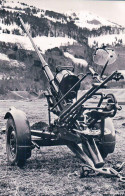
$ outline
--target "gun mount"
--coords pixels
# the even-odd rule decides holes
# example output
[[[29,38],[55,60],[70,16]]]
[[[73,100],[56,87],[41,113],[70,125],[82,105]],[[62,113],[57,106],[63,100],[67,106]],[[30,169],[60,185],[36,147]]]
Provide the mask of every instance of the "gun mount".
[[[99,91],[101,88],[105,88],[107,83],[112,80],[116,80],[117,81],[123,78],[123,74],[119,71],[115,71],[109,76],[103,79],[103,75],[107,65],[114,61],[116,57],[114,50],[110,51],[102,48],[97,50],[94,56],[96,63],[101,63],[101,58],[105,64],[101,74],[96,73],[92,67],[89,67],[89,72],[82,76],[82,78],[74,74],[72,67],[58,67],[56,70],[56,75],[54,76],[45,60],[34,43],[31,36],[27,30],[23,21],[20,15],[18,15],[18,19],[19,19],[37,54],[41,62],[41,66],[49,82],[50,87],[48,88],[46,96],[48,104],[49,118],[49,127],[47,131],[30,130],[29,124],[28,120],[23,112],[14,108],[13,108],[5,115],[5,119],[8,119],[7,124],[7,154],[8,160],[10,164],[20,164],[25,163],[26,159],[30,158],[32,148],[43,146],[63,145],[67,145],[82,161],[85,164],[90,168],[103,174],[112,175],[112,172],[108,169],[103,169],[104,163],[104,159],[108,154],[113,152],[115,148],[115,130],[111,118],[115,116],[116,112],[122,108],[118,105],[117,101],[114,95],[110,93],[106,95]],[[90,75],[95,80],[91,88],[87,91],[77,100],[77,95],[80,85],[83,80]],[[98,97],[96,106],[94,106],[89,103],[89,107],[86,103],[95,96]],[[52,122],[51,119],[51,113],[57,114],[57,118]],[[105,54],[100,57],[103,52],[103,49]],[[79,146],[80,143],[82,147]]]

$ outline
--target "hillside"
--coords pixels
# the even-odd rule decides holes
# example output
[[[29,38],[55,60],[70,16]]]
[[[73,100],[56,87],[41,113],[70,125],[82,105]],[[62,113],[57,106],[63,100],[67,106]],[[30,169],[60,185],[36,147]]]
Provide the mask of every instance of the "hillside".
[[[51,12],[47,11],[44,18],[40,16],[37,12],[37,10],[42,13],[44,13],[43,11],[36,8],[30,7],[24,4],[9,3],[4,1],[4,5],[2,1],[2,8],[4,8],[0,10],[1,32],[0,37],[0,77],[1,95],[4,91],[5,94],[8,90],[32,90],[36,92],[42,89],[46,89],[47,85],[47,81],[43,72],[38,58],[28,38],[25,33],[22,29],[16,15],[18,12],[22,12],[22,17],[26,24],[26,25],[30,32],[36,45],[38,46],[39,50],[43,53],[46,60],[55,75],[56,66],[62,66],[67,65],[75,67],[75,72],[79,73],[80,70],[86,73],[86,68],[87,62],[91,62],[91,54],[89,58],[87,53],[92,51],[87,44],[87,40],[84,36],[82,39],[83,44],[79,43],[77,39],[71,35],[70,35],[68,27],[57,19],[57,23],[55,24],[52,16],[50,17]],[[53,13],[56,18],[59,17],[59,13]],[[82,50],[82,52],[76,52],[77,55],[74,58],[75,51],[79,51]],[[67,52],[70,56],[63,55]],[[60,14],[60,17],[65,16]],[[54,26],[57,25],[57,30]],[[32,14],[29,13],[32,12]]]
[[[90,12],[84,11],[83,13],[82,11],[78,12],[77,11],[75,12],[70,11],[66,13],[65,13],[68,18],[69,16],[69,20],[72,19],[76,25],[82,28],[86,28],[90,30],[95,29],[97,30],[98,29],[102,27],[103,26],[108,26],[114,28],[120,28],[121,26],[115,23],[109,21],[99,16],[97,16],[94,14]]]
[[[105,19],[95,15],[95,14],[88,12],[75,12],[75,13],[70,11],[65,13],[58,13],[53,11],[41,9],[31,6],[28,5],[24,3],[17,3],[10,0],[8,1],[3,0],[2,2],[1,0],[1,5],[2,9],[0,11],[1,21],[0,19],[1,25],[1,32],[7,33],[9,34],[24,35],[24,33],[20,26],[16,16],[17,12],[21,14],[25,23],[26,23],[27,27],[30,31],[32,35],[32,37],[42,36],[53,37],[65,37],[72,38],[82,43],[87,42],[87,38],[96,37],[101,35],[124,34],[125,32],[125,28],[119,25],[109,21],[105,20]]]
[[[43,55],[50,67],[54,74],[57,66],[73,66],[75,69],[75,73],[77,74],[81,72],[85,74],[88,69],[88,66],[93,64],[92,60],[93,48],[97,47],[103,44],[103,43],[112,46],[114,48],[118,47],[117,51],[119,68],[124,68],[123,64],[124,56],[119,56],[119,51],[124,50],[123,46],[125,41],[124,36],[125,29],[119,25],[111,22],[87,12],[83,13],[75,13],[71,12],[63,13],[58,13],[53,11],[40,9],[23,3],[16,3],[12,1],[5,1],[0,1],[2,9],[0,9],[0,81],[0,93],[6,93],[9,89],[10,91],[17,90],[21,91],[25,90],[38,92],[38,90],[44,90],[48,87],[47,81],[43,72],[41,68],[41,64],[28,38],[23,30],[20,23],[17,18],[17,13],[20,13],[24,21],[26,26],[39,50]],[[117,66],[115,63],[113,66],[107,69],[107,74]],[[110,42],[105,42],[104,39],[105,35],[109,37]],[[100,71],[102,68],[94,64],[96,70]],[[87,81],[87,87],[90,82],[91,81]],[[86,89],[85,85],[81,88]]]
[[[47,87],[47,81],[42,69],[41,68],[41,64],[35,52],[31,50],[17,49],[19,48],[14,45],[16,44],[6,44],[0,43],[0,74],[1,82],[0,80],[1,88],[1,93],[3,93],[3,91],[14,90],[29,90],[33,91],[38,92],[38,90],[45,90]],[[90,57],[86,54],[91,52],[90,48],[86,46],[79,46],[79,44],[77,45],[65,46],[61,46],[61,48],[56,47],[52,49],[49,49],[45,52],[44,57],[49,65],[54,74],[55,74],[56,68],[58,66],[73,66],[75,69],[75,73],[77,74],[80,72],[86,73],[87,65],[86,67],[87,63],[91,61],[91,55]],[[65,55],[65,52],[69,54],[69,53],[73,55],[67,58]],[[72,57],[75,52],[76,55],[73,60],[72,61]],[[77,61],[77,63],[73,61],[75,58]],[[86,50],[85,54],[84,56],[84,50],[85,52]],[[82,60],[84,62],[81,62],[81,58]],[[83,51],[83,52],[80,53],[80,51]]]

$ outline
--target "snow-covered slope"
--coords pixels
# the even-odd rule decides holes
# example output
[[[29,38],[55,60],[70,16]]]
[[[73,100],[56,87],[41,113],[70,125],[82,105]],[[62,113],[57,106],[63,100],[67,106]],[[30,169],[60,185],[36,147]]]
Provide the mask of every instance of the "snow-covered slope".
[[[37,11],[37,13],[32,13],[33,15],[38,17],[40,18],[41,16],[50,20],[54,22],[60,22],[66,24],[67,22],[74,21],[74,25],[75,23],[78,27],[85,28],[89,29],[89,30],[101,28],[99,27],[104,26],[120,27],[120,25],[116,24],[105,19],[96,15],[95,14],[88,11],[82,11],[76,12],[78,11],[73,12],[73,11],[64,12],[64,13],[62,12],[63,15],[67,17],[67,19],[59,19],[58,17],[54,18],[53,16],[51,17],[47,15],[46,14],[46,10],[42,9],[39,9],[39,5],[36,9]],[[18,10],[20,12],[24,12],[24,8],[25,9],[33,7],[28,5],[24,3],[16,2],[17,1],[7,0],[5,1],[3,0],[2,5],[5,7],[3,8],[9,11],[12,10],[12,12],[14,12]]]
[[[99,46],[103,44],[107,44],[114,45],[120,42],[120,44],[125,44],[125,29],[119,25],[111,22],[92,13],[88,12],[75,12],[69,11],[65,13],[59,13],[42,9],[36,8],[28,5],[24,3],[20,3],[16,1],[8,0],[3,0],[2,5],[5,10],[13,13],[18,12],[25,14],[29,17],[28,13],[30,11],[30,17],[33,16],[38,17],[35,22],[43,19],[43,25],[40,29],[39,26],[35,26],[36,29],[33,28],[34,24],[28,23],[25,24],[29,31],[33,31],[34,35],[34,41],[43,52],[49,48],[58,47],[66,45],[71,45],[75,42],[79,41],[79,37],[82,42],[86,36],[89,40],[89,47],[94,45]],[[23,31],[16,21],[16,17],[12,19],[10,16],[4,18],[0,18],[0,41],[16,43],[27,49],[33,49],[28,38],[20,36],[21,35],[25,35]],[[99,28],[103,26],[104,27],[101,31]],[[45,26],[45,29],[42,33],[41,31]],[[79,32],[79,27],[83,29],[83,33],[81,29]],[[70,21],[72,27],[70,30]],[[73,23],[77,26],[72,26]],[[105,28],[109,26],[111,28]],[[11,35],[15,33],[16,35]],[[17,34],[21,34],[19,35],[17,36]],[[77,41],[73,40],[76,39]],[[87,31],[85,29],[86,27]],[[27,11],[28,8],[28,12]]]
[[[0,60],[9,61],[9,60],[8,56],[2,53],[0,53]]]
[[[69,38],[61,37],[52,37],[40,36],[42,37],[36,36],[38,37],[33,38],[34,42],[40,49],[43,53],[47,50],[50,49],[55,48],[53,47],[58,47],[62,46],[71,45],[77,41],[74,40]],[[20,49],[21,48],[22,48],[26,50],[34,50],[32,45],[28,37],[26,36],[22,36],[10,34],[1,33],[0,36],[0,41],[8,43],[16,43]]]
[[[115,26],[119,27],[121,25],[115,24],[101,17],[95,15],[95,14],[85,11],[83,12],[84,11],[77,12],[69,11],[64,13],[63,13],[67,18],[67,20],[68,22],[72,20],[73,20],[75,24],[79,27],[84,28],[88,28],[89,30],[96,29],[97,29],[102,26],[110,26],[114,27]],[[25,9],[29,7],[27,4],[23,3],[16,2],[9,0],[5,0],[7,1],[2,1],[4,2],[3,4],[6,10],[11,8],[13,12],[17,10],[18,9]],[[66,21],[64,19],[63,21],[59,19],[52,17],[46,16],[45,11],[46,10],[42,10],[38,9],[40,7],[38,7],[37,14],[33,14],[34,16],[41,17],[41,15],[50,20],[54,22],[59,22],[66,23]],[[23,10],[19,10],[19,12],[23,12]]]
[[[17,60],[9,59],[7,55],[2,53],[0,53],[0,61],[6,61],[10,63],[8,64],[10,68],[11,67],[25,67],[25,64],[22,62],[18,62]],[[1,75],[3,75],[2,73]],[[1,76],[0,78],[1,80]],[[5,74],[4,73],[4,75],[5,75]]]
[[[77,58],[76,58],[71,54],[67,52],[64,52],[64,54],[66,57],[71,59],[75,64],[79,64],[83,66],[83,67],[87,67],[88,65],[87,61],[83,59]]]
[[[0,20],[0,26],[1,30],[5,30],[5,29],[10,31],[12,33],[14,29],[19,29],[19,31],[22,35],[23,33],[22,29],[18,26],[17,27],[16,23],[12,23],[14,24],[12,25],[3,24],[1,18]]]
[[[16,43],[18,46],[27,50],[33,50],[33,48],[29,39],[26,35],[25,33],[20,26],[18,26],[16,22],[13,22],[10,24],[11,19],[9,19],[9,25],[6,21],[6,17],[4,21],[2,17],[0,17],[0,40],[1,42],[12,43]],[[49,36],[37,36],[34,38],[33,38],[35,43],[40,49],[43,53],[48,49],[53,49],[51,48],[63,46],[75,44],[73,43],[77,42],[77,41],[71,38],[69,38],[66,36],[60,37],[62,36],[54,37],[55,36],[52,37],[48,35]],[[27,12],[25,12],[25,9],[35,9],[36,11],[36,13],[32,13],[32,15],[37,17],[40,18],[41,18],[41,16],[55,23],[57,22],[57,21],[62,23],[62,21],[63,20],[52,17],[50,17],[44,13],[46,13],[46,11],[44,10],[42,10],[28,5],[24,3],[16,2],[9,0],[4,1],[4,0],[2,2],[2,6],[3,10],[8,11],[13,13],[18,12],[27,14]],[[25,23],[25,26],[30,33],[31,27],[29,23]],[[20,35],[16,35],[14,31],[16,31],[15,30],[19,32]]]
[[[82,28],[87,28],[91,30],[93,29],[97,29],[101,27],[102,26],[106,26],[119,27],[120,25],[115,24],[105,19],[95,15],[95,14],[88,12],[83,11],[85,12],[80,11],[82,12],[75,12],[75,13],[71,11],[68,12],[64,14],[68,15],[67,16],[70,21],[70,16],[74,21],[74,23],[78,26]]]
[[[21,8],[22,9],[29,7],[29,6],[24,3],[16,2],[18,1],[8,0],[2,0],[2,6],[9,7],[13,9],[16,9],[14,8],[19,9]]]
[[[104,45],[108,45],[117,46],[115,45],[120,44],[125,45],[125,34],[115,34],[111,35],[106,35],[95,37],[88,38],[88,43],[91,48],[92,46],[101,47],[104,43]]]

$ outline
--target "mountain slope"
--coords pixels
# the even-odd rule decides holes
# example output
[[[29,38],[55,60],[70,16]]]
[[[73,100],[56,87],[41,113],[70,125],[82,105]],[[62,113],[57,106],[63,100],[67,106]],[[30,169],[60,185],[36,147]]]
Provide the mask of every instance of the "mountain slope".
[[[98,16],[96,16],[96,15],[89,12],[84,12],[86,11],[82,12],[83,11],[79,12],[75,12],[75,13],[71,11],[70,11],[66,13],[67,16],[70,21],[70,16],[72,19],[73,21],[74,19],[74,23],[78,26],[82,28],[86,28],[91,30],[93,29],[97,29],[103,26],[109,26],[113,27],[120,28],[121,26],[117,24],[115,24]]]
[[[74,39],[70,38],[62,37],[52,37],[40,36],[36,36],[38,37],[34,37],[33,40],[35,43],[39,48],[42,52],[43,53],[45,53],[46,50],[57,47],[68,45],[72,45],[76,43],[77,43]],[[10,43],[16,44],[18,47],[18,48],[22,48],[26,50],[34,50],[34,49],[28,37],[27,36],[23,36],[19,35],[9,34],[1,33],[0,38],[0,40],[1,42]]]
[[[38,36],[44,35],[48,37],[48,36],[55,37],[59,36],[72,38],[78,41],[86,41],[85,37],[98,36],[105,34],[111,34],[118,33],[116,34],[122,33],[125,29],[119,25],[106,20],[89,12],[75,12],[75,13],[70,11],[65,13],[58,13],[53,11],[40,9],[32,6],[28,6],[27,4],[23,3],[16,3],[12,1],[7,1],[3,0],[2,2],[2,6],[3,10],[0,10],[1,20],[3,29],[6,29],[10,32],[14,34],[23,34],[22,30],[20,27],[18,21],[17,23],[16,13],[19,12],[21,13],[24,20],[29,26],[27,27],[31,29],[32,36]],[[16,32],[14,30],[15,28]]]
[[[73,66],[75,69],[75,73],[77,74],[81,72],[85,74],[88,69],[88,64],[92,65],[92,60],[93,46],[97,46],[103,44],[100,42],[95,40],[102,36],[101,40],[103,40],[104,36],[108,36],[115,37],[123,35],[124,30],[121,26],[112,23],[94,15],[89,13],[58,13],[53,11],[40,9],[23,3],[17,3],[9,1],[2,1],[2,9],[0,9],[0,78],[0,85],[1,93],[5,91],[12,90],[32,90],[37,92],[40,89],[46,89],[48,85],[46,78],[41,68],[41,64],[29,40],[19,22],[17,18],[17,13],[21,13],[23,19],[28,30],[33,38],[35,43],[43,54],[53,73],[55,74],[56,70],[56,66]],[[120,44],[124,44],[123,39]],[[86,82],[89,84],[89,81]]]

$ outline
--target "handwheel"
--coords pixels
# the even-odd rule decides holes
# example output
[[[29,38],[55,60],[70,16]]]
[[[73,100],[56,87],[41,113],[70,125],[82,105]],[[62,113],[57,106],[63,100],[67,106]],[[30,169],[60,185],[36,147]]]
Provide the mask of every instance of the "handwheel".
[[[25,148],[25,145],[21,147],[22,146],[19,146],[18,136],[15,124],[13,118],[10,117],[7,122],[6,137],[6,145],[7,159],[10,165],[14,165],[23,166],[25,163],[27,158],[28,159],[31,155],[31,149],[29,149]]]

